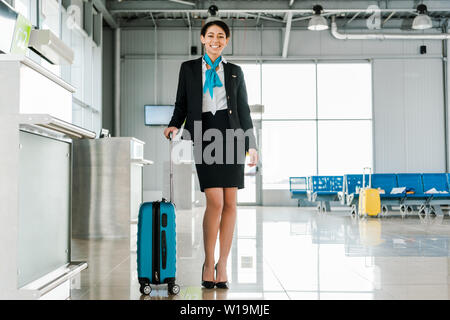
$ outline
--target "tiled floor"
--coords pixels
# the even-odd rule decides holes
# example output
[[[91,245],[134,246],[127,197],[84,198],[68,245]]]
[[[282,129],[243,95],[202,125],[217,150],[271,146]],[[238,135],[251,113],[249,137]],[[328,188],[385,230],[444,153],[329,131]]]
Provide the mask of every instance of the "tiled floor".
[[[215,289],[211,291],[200,287],[201,267],[203,262],[202,223],[204,208],[198,208],[187,211],[177,210],[177,282],[181,287],[181,292],[176,296],[168,296],[166,286],[154,287],[150,296],[140,296],[136,269],[136,253],[130,253],[129,239],[111,240],[73,240],[72,259],[87,261],[90,267],[82,272],[77,289],[72,289],[72,299],[274,299],[450,299],[450,220],[447,213],[445,218],[439,217],[418,218],[417,214],[406,218],[396,217],[361,219],[352,218],[345,211],[334,211],[320,215],[314,210],[291,207],[239,207],[234,241],[228,267],[230,290]]]

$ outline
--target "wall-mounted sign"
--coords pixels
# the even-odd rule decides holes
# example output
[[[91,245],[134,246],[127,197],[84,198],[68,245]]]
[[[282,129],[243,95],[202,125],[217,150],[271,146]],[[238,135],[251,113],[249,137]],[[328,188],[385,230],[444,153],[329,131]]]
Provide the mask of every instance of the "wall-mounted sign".
[[[23,15],[19,14],[16,22],[15,29],[10,52],[16,54],[25,54],[28,48],[28,44],[30,39],[31,27],[31,23]]]

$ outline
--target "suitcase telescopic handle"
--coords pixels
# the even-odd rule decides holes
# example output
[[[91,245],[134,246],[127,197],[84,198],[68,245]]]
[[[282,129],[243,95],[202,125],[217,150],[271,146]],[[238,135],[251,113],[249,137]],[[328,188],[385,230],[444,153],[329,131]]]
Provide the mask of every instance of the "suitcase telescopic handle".
[[[172,158],[173,140],[173,132],[170,132],[169,135],[169,159],[170,169],[169,186],[170,190],[169,201],[172,202],[173,202],[173,162]]]
[[[364,190],[365,186],[365,179],[366,169],[368,169],[369,175],[369,183],[368,187],[371,188],[372,185],[371,182],[372,168],[370,167],[364,167],[363,170],[363,183],[362,187]]]

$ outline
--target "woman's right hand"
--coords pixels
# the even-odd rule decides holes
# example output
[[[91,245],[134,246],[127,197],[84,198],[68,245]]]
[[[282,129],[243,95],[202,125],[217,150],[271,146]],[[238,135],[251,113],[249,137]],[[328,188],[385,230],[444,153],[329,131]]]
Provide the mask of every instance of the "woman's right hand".
[[[175,137],[178,131],[178,128],[176,127],[169,127],[164,130],[164,136],[168,139],[169,139],[169,135],[172,131],[173,132],[172,136],[172,140]]]

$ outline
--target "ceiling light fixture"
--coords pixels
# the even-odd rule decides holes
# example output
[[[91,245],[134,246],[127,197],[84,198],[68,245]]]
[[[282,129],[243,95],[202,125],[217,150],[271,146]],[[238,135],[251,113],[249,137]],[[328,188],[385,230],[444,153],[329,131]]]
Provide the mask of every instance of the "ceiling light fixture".
[[[215,5],[211,5],[208,9],[208,18],[205,20],[205,24],[215,20],[221,20],[217,13],[218,13],[219,10],[217,6]]]
[[[431,18],[427,15],[427,9],[426,5],[421,4],[417,6],[417,11],[419,14],[418,16],[414,18],[412,26],[413,29],[420,30],[428,29],[432,28],[432,22]]]
[[[321,14],[323,11],[323,7],[320,5],[315,5],[313,8],[314,14],[311,18],[309,22],[308,29],[314,31],[319,31],[328,29],[328,25],[327,21]]]

